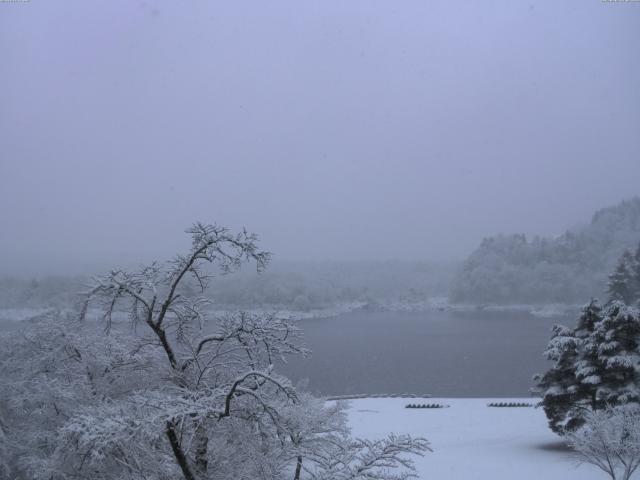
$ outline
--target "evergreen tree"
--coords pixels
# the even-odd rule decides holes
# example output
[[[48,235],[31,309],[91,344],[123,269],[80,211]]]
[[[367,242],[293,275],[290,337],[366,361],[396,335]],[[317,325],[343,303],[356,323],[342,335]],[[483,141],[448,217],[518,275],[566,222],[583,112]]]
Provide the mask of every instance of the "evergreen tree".
[[[576,399],[577,385],[574,368],[574,363],[577,356],[577,340],[570,329],[556,324],[553,330],[553,334],[545,353],[546,358],[554,362],[554,366],[543,375],[536,376],[537,388],[542,394],[543,399],[541,403],[548,419],[550,428],[555,432],[562,433],[568,418],[569,406],[575,403]]]
[[[600,380],[597,386],[596,398],[599,405],[614,405],[632,402],[640,404],[640,310],[618,302],[614,302],[607,307],[602,320],[596,324],[595,330],[586,346],[597,349]]]
[[[633,293],[633,299],[636,304],[640,303],[640,242],[637,248],[633,257],[632,271]]]
[[[619,260],[613,273],[609,275],[608,290],[609,302],[618,301],[626,304],[630,304],[637,300],[636,289],[636,268],[634,255],[627,249]],[[640,252],[636,252],[639,256]]]
[[[590,408],[595,410],[600,407],[597,397],[597,386],[602,382],[601,371],[601,365],[598,354],[598,342],[594,341],[594,334],[603,317],[602,309],[597,300],[592,300],[588,306],[583,310],[583,313],[579,319],[574,333],[579,340],[579,352],[574,366],[575,370],[575,374],[580,386],[579,392],[583,403],[589,404]]]
[[[632,305],[640,305],[640,246],[634,254],[627,250],[622,256],[615,270],[609,277],[609,298],[604,309],[593,300],[583,310],[575,329],[556,326],[544,355],[555,364],[544,375],[536,376],[537,388],[542,394],[542,405],[549,421],[549,425],[554,432],[564,434],[574,431],[583,424],[589,412],[627,403],[640,403],[640,308]]]
[[[623,404],[634,403],[640,404],[640,309],[627,304],[613,295],[625,292],[628,300],[634,299],[634,275],[618,276],[611,276],[620,281],[603,310],[595,300],[585,307],[574,329],[556,326],[545,355],[547,359],[554,361],[553,367],[543,375],[536,377],[537,387],[543,397],[541,403],[549,420],[550,428],[557,433],[564,434],[575,430],[584,424],[589,412]],[[625,254],[618,265],[634,268],[632,254]]]
[[[597,364],[592,352],[585,356],[583,347],[586,338],[590,337],[596,325],[601,319],[601,308],[597,301],[593,301],[584,308],[577,327],[572,329],[559,325],[554,326],[552,337],[544,354],[547,359],[553,361],[554,365],[545,374],[536,376],[537,386],[536,390],[542,394],[542,400],[541,404],[549,421],[549,426],[554,432],[562,434],[568,431],[573,431],[584,423],[584,409],[592,408],[595,397],[596,386],[599,381]]]

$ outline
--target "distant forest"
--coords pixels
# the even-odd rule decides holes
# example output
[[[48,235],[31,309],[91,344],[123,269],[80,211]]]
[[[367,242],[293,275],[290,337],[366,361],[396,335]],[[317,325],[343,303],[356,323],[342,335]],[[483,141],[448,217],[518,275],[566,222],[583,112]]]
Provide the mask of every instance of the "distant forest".
[[[329,308],[341,304],[357,302],[372,304],[383,302],[415,303],[446,296],[459,264],[449,263],[392,261],[368,262],[295,262],[275,261],[262,273],[257,275],[254,269],[247,269],[230,276],[217,276],[212,279],[208,295],[213,301],[213,307],[222,309],[257,308],[285,309],[299,311]],[[78,301],[80,292],[87,289],[88,278],[59,276],[36,278],[0,278],[0,305],[4,308],[46,308],[51,307],[66,308]],[[193,283],[185,287],[197,294],[197,287]]]
[[[521,234],[502,235],[486,238],[464,263],[410,262],[406,261],[302,262],[275,261],[260,275],[248,269],[231,276],[218,276],[213,279],[209,295],[215,308],[224,309],[268,308],[306,312],[358,302],[364,304],[386,306],[392,304],[415,305],[448,296],[451,303],[509,305],[518,304],[585,303],[593,296],[604,297],[608,275],[625,249],[635,249],[640,241],[640,198],[635,198],[596,212],[588,225],[570,230],[556,238],[536,237],[530,240]],[[0,308],[67,308],[77,302],[79,292],[86,290],[87,277],[0,278]],[[185,287],[196,289],[195,283]]]
[[[546,238],[536,237],[529,241],[523,234],[502,235],[486,238],[467,260],[453,282],[450,296],[451,302],[480,304],[555,303],[585,303],[593,296],[603,296],[606,289],[608,274],[614,270],[617,260],[626,249],[635,249],[640,241],[640,198],[636,197],[597,211],[588,225],[577,229],[573,229],[556,238]]]

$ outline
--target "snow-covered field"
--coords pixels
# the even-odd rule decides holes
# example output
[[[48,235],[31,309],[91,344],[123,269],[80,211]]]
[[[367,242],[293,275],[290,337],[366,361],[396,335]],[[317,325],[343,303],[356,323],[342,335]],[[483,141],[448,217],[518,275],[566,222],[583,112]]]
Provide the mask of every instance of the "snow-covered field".
[[[489,408],[486,403],[512,401],[534,403],[536,399],[497,399],[431,398],[423,400],[395,398],[350,400],[349,420],[353,435],[362,438],[373,438],[385,436],[389,433],[405,433],[425,437],[429,440],[434,451],[416,460],[420,480],[594,480],[607,478],[605,474],[590,465],[576,466],[569,451],[558,436],[549,430],[544,413],[540,408]],[[435,409],[410,409],[404,408],[407,403],[436,403],[447,404],[451,408]]]

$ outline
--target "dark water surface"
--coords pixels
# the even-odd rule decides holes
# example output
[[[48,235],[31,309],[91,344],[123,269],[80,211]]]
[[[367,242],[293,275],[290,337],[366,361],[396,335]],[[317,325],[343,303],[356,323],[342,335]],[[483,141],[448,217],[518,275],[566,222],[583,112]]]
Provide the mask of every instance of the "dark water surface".
[[[527,396],[532,385],[531,377],[549,367],[541,355],[549,339],[551,327],[556,323],[574,325],[574,317],[547,319],[534,317],[524,313],[507,313],[431,311],[423,313],[373,312],[353,312],[331,318],[304,320],[299,323],[304,333],[304,341],[313,352],[309,359],[290,358],[287,364],[278,366],[277,370],[295,381],[308,380],[307,388],[313,392],[328,395],[385,393],[401,393],[429,394],[436,396],[480,397]],[[0,332],[25,328],[29,323],[18,322],[0,322]]]
[[[496,396],[527,396],[532,385],[531,377],[549,367],[541,355],[549,339],[551,327],[556,323],[573,324],[574,318],[538,318],[522,313],[497,313],[477,312],[467,313],[433,311],[424,313],[379,312],[374,313],[354,312],[331,318],[301,321],[305,342],[314,352],[310,359],[291,359],[280,371],[294,380],[309,379],[308,389],[314,392],[333,395],[359,393],[408,393],[471,397]]]

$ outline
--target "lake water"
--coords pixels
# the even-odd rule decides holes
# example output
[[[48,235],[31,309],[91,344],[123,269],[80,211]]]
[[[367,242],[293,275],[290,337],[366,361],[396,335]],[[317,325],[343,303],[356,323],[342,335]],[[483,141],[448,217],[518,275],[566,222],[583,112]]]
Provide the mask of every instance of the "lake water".
[[[505,313],[432,311],[423,313],[378,312],[374,313],[354,312],[331,318],[301,321],[306,344],[312,349],[313,355],[308,359],[291,359],[280,371],[295,381],[308,378],[308,388],[313,392],[331,395],[366,393],[409,393],[469,397],[526,396],[532,385],[532,376],[547,369],[549,365],[542,353],[549,339],[552,326],[556,323],[574,324],[575,318],[538,318],[522,313]]]
[[[423,313],[367,312],[359,311],[331,318],[304,320],[299,323],[304,333],[304,341],[313,352],[309,359],[291,358],[288,363],[276,369],[296,382],[308,379],[307,388],[313,392],[326,395],[397,393],[430,394],[436,396],[481,397],[516,397],[529,395],[533,374],[545,371],[549,365],[541,355],[550,337],[551,327],[556,323],[575,325],[575,318],[537,318],[524,313],[507,313],[432,311]],[[22,322],[0,322],[0,332],[24,327]]]

